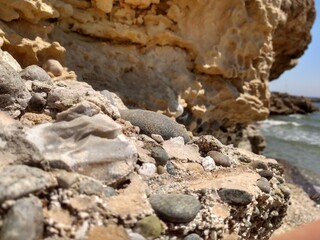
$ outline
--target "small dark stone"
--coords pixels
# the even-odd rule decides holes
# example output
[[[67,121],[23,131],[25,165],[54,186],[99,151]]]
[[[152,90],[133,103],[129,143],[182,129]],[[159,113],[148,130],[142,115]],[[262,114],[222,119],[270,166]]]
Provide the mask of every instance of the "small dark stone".
[[[284,185],[280,185],[279,188],[286,198],[288,198],[289,197],[291,193],[290,189],[286,186]]]
[[[255,162],[251,162],[249,166],[251,167],[249,168],[255,169],[253,170],[258,169],[268,170],[268,168],[267,164],[261,161],[253,161]]]
[[[18,240],[34,240],[43,239],[43,218],[42,205],[40,200],[34,197],[24,198],[18,200],[10,209],[4,219],[0,235],[0,239],[7,240],[11,239]]]
[[[167,172],[164,167],[160,165],[161,166],[157,166],[157,172],[160,176],[161,175]]]
[[[139,127],[142,134],[145,134],[151,137],[151,134],[158,134],[162,136],[165,140],[179,136],[183,137],[185,142],[189,142],[190,138],[186,130],[179,124],[170,118],[162,114],[155,112],[145,110],[135,109],[129,110],[120,110],[121,118],[131,122],[134,125]]]
[[[211,151],[207,153],[207,155],[214,159],[215,163],[217,166],[230,167],[231,165],[231,161],[228,156],[225,155],[220,152],[216,151]]]
[[[151,157],[153,157],[156,161],[156,165],[158,165],[165,166],[167,163],[169,159],[169,157],[166,151],[160,146],[154,146],[151,150]]]
[[[171,161],[168,161],[166,166],[167,172],[171,175],[176,175],[175,167],[174,166]]]
[[[35,80],[43,81],[48,82],[52,81],[51,78],[45,70],[40,67],[36,65],[31,65],[27,67],[20,72],[20,75],[22,79],[34,81]]]
[[[273,176],[273,172],[269,170],[263,170],[258,172],[260,176],[265,178],[269,180],[271,180]]]
[[[184,238],[182,239],[184,240],[203,240],[198,234],[194,233],[188,235]]]
[[[39,93],[34,93],[36,94],[33,94],[28,104],[29,109],[33,111],[40,111],[45,107],[46,103],[46,99]]]
[[[235,189],[221,189],[217,191],[222,201],[226,202],[230,204],[239,205],[247,205],[252,202],[253,196],[249,193],[243,190]]]
[[[159,218],[165,221],[175,223],[186,223],[192,221],[196,216],[200,210],[201,205],[197,198],[193,196],[189,195],[181,194],[160,194],[156,195],[152,195],[149,200],[152,207]]]
[[[271,188],[270,184],[266,178],[262,177],[257,181],[257,185],[261,190],[262,191],[266,193],[270,193],[271,189]]]

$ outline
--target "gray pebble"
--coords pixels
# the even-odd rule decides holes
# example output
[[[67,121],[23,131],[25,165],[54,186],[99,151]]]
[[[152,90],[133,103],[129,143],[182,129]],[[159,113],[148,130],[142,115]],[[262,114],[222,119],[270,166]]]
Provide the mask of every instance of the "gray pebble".
[[[165,221],[176,223],[186,223],[192,221],[196,216],[200,210],[201,205],[197,198],[193,196],[189,195],[181,194],[160,194],[156,195],[152,195],[149,200],[152,207],[159,218]]]
[[[169,157],[166,151],[160,146],[153,146],[151,150],[151,157],[152,157],[156,160],[156,164],[158,165],[165,166],[167,163],[169,159]]]
[[[186,130],[180,125],[172,119],[162,114],[155,112],[145,110],[135,109],[133,110],[120,110],[121,117],[126,120],[129,121],[134,125],[139,127],[142,134],[145,134],[149,136],[153,134],[158,134],[162,136],[165,140],[179,136],[183,137],[185,142],[189,142],[190,138]]]
[[[108,186],[104,189],[104,195],[105,197],[109,197],[117,195],[117,191],[113,188]]]
[[[225,155],[220,152],[216,151],[211,151],[207,153],[207,155],[213,158],[215,162],[215,163],[217,166],[230,167],[231,165],[231,160]]]
[[[29,80],[33,81],[36,80],[47,82],[51,82],[52,80],[51,78],[45,70],[40,67],[36,65],[31,65],[27,67],[20,72],[20,75],[22,79]]]
[[[194,233],[188,235],[184,238],[182,239],[184,240],[203,240],[198,234]]]
[[[218,193],[222,201],[229,203],[229,204],[240,205],[240,206],[247,205],[252,202],[253,196],[249,193],[243,190],[235,189],[227,189],[226,188],[218,190]]]
[[[34,197],[19,199],[14,205],[8,212],[4,219],[0,235],[0,239],[5,240],[37,240],[43,238],[43,220],[42,205],[40,200]]]
[[[168,161],[166,166],[167,172],[171,175],[176,175],[176,171],[174,166],[171,161]]]
[[[103,184],[101,182],[91,179],[86,179],[81,181],[80,180],[79,187],[79,192],[84,194],[91,195],[100,195],[104,190]]]
[[[270,183],[267,181],[269,180],[263,177],[262,177],[257,181],[257,185],[261,190],[262,191],[266,193],[270,193],[271,189]]]
[[[258,172],[260,176],[265,178],[269,180],[271,180],[273,176],[273,172],[269,170],[263,170]]]
[[[290,189],[286,186],[284,185],[280,185],[279,188],[284,195],[285,197],[289,197],[291,193]]]

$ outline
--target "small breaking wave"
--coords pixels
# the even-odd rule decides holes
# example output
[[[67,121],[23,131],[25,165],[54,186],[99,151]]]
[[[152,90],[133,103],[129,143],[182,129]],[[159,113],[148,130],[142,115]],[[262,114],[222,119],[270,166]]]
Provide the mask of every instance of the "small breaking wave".
[[[269,119],[261,122],[259,123],[261,123],[263,127],[268,127],[277,126],[286,125],[291,126],[289,125],[296,127],[301,126],[302,124],[295,122],[282,121],[280,120]]]

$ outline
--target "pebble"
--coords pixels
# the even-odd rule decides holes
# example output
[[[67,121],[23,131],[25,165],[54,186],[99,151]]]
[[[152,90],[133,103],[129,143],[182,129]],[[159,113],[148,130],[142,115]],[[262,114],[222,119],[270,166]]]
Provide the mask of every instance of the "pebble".
[[[153,157],[156,161],[156,163],[159,167],[159,165],[164,166],[166,165],[169,159],[169,157],[166,151],[160,146],[155,146],[151,148],[151,157]]]
[[[161,175],[167,172],[165,168],[162,166],[157,166],[157,172],[160,176]]]
[[[109,197],[117,195],[117,191],[113,188],[109,186],[107,186],[104,190],[104,195],[105,197]]]
[[[151,134],[151,138],[155,140],[156,142],[160,143],[160,144],[164,142],[164,140],[162,136],[158,134]]]
[[[201,206],[199,200],[195,197],[190,195],[180,194],[157,194],[150,197],[149,201],[152,207],[159,218],[165,221],[176,223],[186,223],[192,221],[196,216],[200,210]]]
[[[44,66],[42,66],[45,71],[50,72],[55,76],[61,76],[63,71],[63,67],[60,62],[54,59],[50,59],[46,61],[43,65]]]
[[[144,237],[153,239],[157,238],[161,235],[162,227],[160,220],[157,216],[152,215],[147,217],[146,217],[139,221],[137,224],[139,231]]]
[[[23,198],[18,200],[8,212],[4,218],[4,221],[2,226],[0,235],[0,239],[7,240],[12,240],[10,239],[19,240],[35,240],[43,238],[43,222],[44,222],[42,210],[42,205],[40,200],[34,197],[30,197],[28,198]]]
[[[22,79],[29,80],[33,81],[36,80],[47,82],[51,82],[52,80],[51,78],[45,70],[40,67],[36,65],[31,65],[27,67],[20,72],[20,75]]]
[[[259,171],[258,174],[262,177],[266,178],[267,180],[271,180],[273,176],[273,172],[269,170],[261,170],[263,171]]]
[[[168,161],[167,165],[166,166],[167,172],[171,175],[176,175],[176,171],[174,166],[171,161]]]
[[[252,194],[249,193],[243,190],[235,189],[229,189],[226,188],[218,190],[218,193],[222,201],[229,203],[229,204],[240,205],[240,206],[247,205],[252,202],[253,197]]]
[[[202,239],[198,234],[194,233],[190,234],[183,238],[183,240],[202,240]]]
[[[26,195],[33,192],[50,187],[56,186],[57,182],[55,178],[48,173],[40,169],[23,165],[11,165],[11,166],[4,167],[0,173],[0,203],[8,199],[15,199]]]
[[[93,179],[85,179],[79,182],[79,192],[83,194],[90,195],[100,195],[104,190],[103,184],[100,182]]]
[[[270,193],[271,189],[270,183],[267,181],[269,180],[263,177],[262,177],[257,181],[257,185],[261,190],[262,191],[266,193]]]
[[[73,185],[74,183],[78,181],[78,174],[69,172],[61,172],[56,178],[58,182],[59,187],[66,189],[67,189]]]
[[[29,109],[32,111],[38,111],[38,112],[42,110],[45,107],[46,103],[46,99],[39,93],[34,93],[31,98],[28,104]]]
[[[192,142],[198,145],[201,152],[206,153],[207,153],[210,151],[219,151],[224,148],[224,145],[217,139],[211,135],[201,135],[203,136],[193,138]]]
[[[279,188],[284,195],[285,197],[289,197],[291,193],[290,189],[286,186],[284,185],[280,185]]]
[[[206,154],[209,156],[213,158],[215,162],[215,163],[217,166],[230,167],[231,165],[231,161],[229,157],[225,155],[220,152],[216,151],[210,151]]]
[[[138,169],[138,173],[141,175],[149,177],[152,177],[157,171],[157,166],[156,168],[155,164],[151,163],[143,163],[141,167]]]
[[[251,162],[249,166],[253,169],[255,170],[256,169],[268,170],[268,168],[267,164],[261,161],[253,161],[255,162]]]
[[[122,118],[130,122],[134,125],[140,128],[141,133],[151,136],[153,134],[157,134],[162,136],[165,140],[176,137],[181,136],[183,137],[185,142],[189,142],[190,138],[187,131],[179,124],[172,119],[164,115],[159,113],[146,110],[134,109],[135,110],[120,110],[121,119]]]
[[[204,170],[209,171],[214,170],[216,168],[215,161],[210,156],[206,156],[208,157],[203,158],[201,162],[202,166],[203,166]]]

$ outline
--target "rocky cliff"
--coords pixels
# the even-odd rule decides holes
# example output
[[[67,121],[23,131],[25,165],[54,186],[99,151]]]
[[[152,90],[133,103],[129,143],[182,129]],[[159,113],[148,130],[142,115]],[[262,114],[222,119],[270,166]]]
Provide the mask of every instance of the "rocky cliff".
[[[268,114],[269,96],[268,81],[277,77],[284,71],[294,66],[296,59],[302,55],[311,39],[310,31],[315,15],[314,2],[310,0],[278,0],[274,1],[256,0],[249,1],[241,0],[214,1],[210,0],[80,0],[22,0],[12,1],[0,0],[0,43],[3,49],[11,53],[23,67],[33,64],[41,65],[47,60],[52,58],[58,60],[71,71],[75,71],[78,80],[89,82],[97,91],[106,89],[118,93],[127,105],[161,112],[176,117],[194,132],[211,132],[266,118]]]

